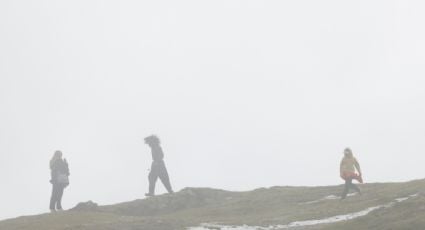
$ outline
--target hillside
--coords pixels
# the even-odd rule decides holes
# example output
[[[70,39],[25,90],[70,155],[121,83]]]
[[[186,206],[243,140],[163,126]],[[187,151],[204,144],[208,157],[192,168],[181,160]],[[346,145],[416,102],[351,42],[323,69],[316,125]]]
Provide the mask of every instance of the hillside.
[[[0,222],[0,230],[137,230],[141,229],[154,230],[188,229],[195,230],[220,229],[226,230],[313,229],[335,230],[340,229],[348,230],[369,229],[385,230],[392,229],[425,229],[425,179],[403,183],[362,184],[363,195],[356,195],[352,194],[345,201],[340,201],[337,196],[342,191],[342,186],[312,187],[280,187],[262,188],[246,192],[232,192],[221,190],[205,188],[186,188],[172,195],[165,195],[108,206],[98,206],[88,203],[81,203],[72,210],[59,213],[16,218]]]

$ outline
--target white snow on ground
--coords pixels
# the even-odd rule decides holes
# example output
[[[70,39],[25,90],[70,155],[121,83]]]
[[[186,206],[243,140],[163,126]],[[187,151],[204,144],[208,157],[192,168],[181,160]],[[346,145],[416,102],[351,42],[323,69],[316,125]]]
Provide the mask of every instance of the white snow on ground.
[[[322,224],[328,224],[333,223],[350,220],[365,216],[374,211],[380,209],[385,208],[389,208],[398,203],[403,202],[413,197],[419,196],[415,194],[407,197],[398,198],[391,202],[386,204],[367,208],[367,209],[358,212],[335,216],[322,219],[301,221],[297,221],[290,223],[286,225],[274,225],[266,227],[256,226],[249,226],[245,225],[239,226],[221,225],[217,224],[202,224],[201,226],[188,228],[188,230],[267,230],[288,229],[297,227],[310,226]]]
[[[332,200],[337,200],[342,198],[339,196],[334,195],[330,195],[328,196],[327,196],[317,200],[311,201],[300,203],[300,205],[312,204],[319,203],[323,201]],[[351,193],[346,196],[349,197],[355,196],[358,194],[356,193]]]

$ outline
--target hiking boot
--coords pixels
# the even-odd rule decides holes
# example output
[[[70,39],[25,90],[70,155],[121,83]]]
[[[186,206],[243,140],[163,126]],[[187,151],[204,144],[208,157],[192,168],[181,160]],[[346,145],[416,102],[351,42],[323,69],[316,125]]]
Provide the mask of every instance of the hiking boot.
[[[146,198],[147,197],[151,197],[156,196],[154,194],[150,193],[145,193]]]

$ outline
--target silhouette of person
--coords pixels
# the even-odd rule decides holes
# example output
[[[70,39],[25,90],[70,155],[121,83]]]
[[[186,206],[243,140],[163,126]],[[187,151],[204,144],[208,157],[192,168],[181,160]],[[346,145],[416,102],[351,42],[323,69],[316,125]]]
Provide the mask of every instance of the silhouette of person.
[[[59,151],[55,151],[54,155],[50,161],[51,177],[50,183],[52,184],[52,192],[50,202],[50,212],[54,212],[63,210],[61,205],[64,190],[69,184],[69,168],[66,159],[62,159],[62,152],[58,150]]]
[[[345,186],[342,194],[341,199],[345,199],[350,189],[354,189],[356,191],[360,194],[361,194],[361,190],[354,184],[353,185],[353,180],[356,180],[363,184],[362,174],[361,170],[360,165],[355,157],[354,157],[352,152],[350,148],[346,148],[344,151],[344,156],[340,164],[340,174],[341,178],[345,180]],[[356,172],[357,169],[357,174]]]
[[[173,191],[170,182],[169,176],[163,159],[164,155],[162,149],[160,145],[160,141],[158,137],[154,135],[144,138],[145,144],[149,145],[151,149],[152,157],[153,160],[150,172],[148,177],[149,181],[149,192],[144,195],[147,196],[155,196],[155,185],[158,178],[160,179],[169,193],[173,193]]]

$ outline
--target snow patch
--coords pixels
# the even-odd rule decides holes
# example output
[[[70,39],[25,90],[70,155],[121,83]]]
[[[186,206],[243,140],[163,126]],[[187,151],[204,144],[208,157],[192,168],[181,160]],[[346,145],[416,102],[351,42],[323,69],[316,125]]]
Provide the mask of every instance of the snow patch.
[[[321,201],[336,200],[341,199],[341,197],[339,196],[334,195],[330,195],[328,196],[327,196],[317,200],[311,201],[300,203],[299,203],[300,205],[313,204],[323,202]],[[356,193],[351,193],[346,196],[349,197],[355,196],[358,194]]]
[[[415,194],[407,197],[398,198],[393,201],[386,204],[367,208],[361,211],[347,214],[343,215],[339,215],[322,219],[313,220],[297,221],[290,223],[286,225],[274,225],[266,227],[242,225],[242,226],[221,225],[217,224],[201,224],[201,226],[188,228],[188,230],[267,230],[288,229],[298,227],[312,226],[317,225],[324,224],[328,224],[340,222],[354,219],[365,216],[374,211],[385,208],[389,208],[393,206],[397,203],[403,202],[411,198],[418,196],[420,194]],[[330,199],[331,195],[322,199],[321,200],[325,199],[325,198]]]

